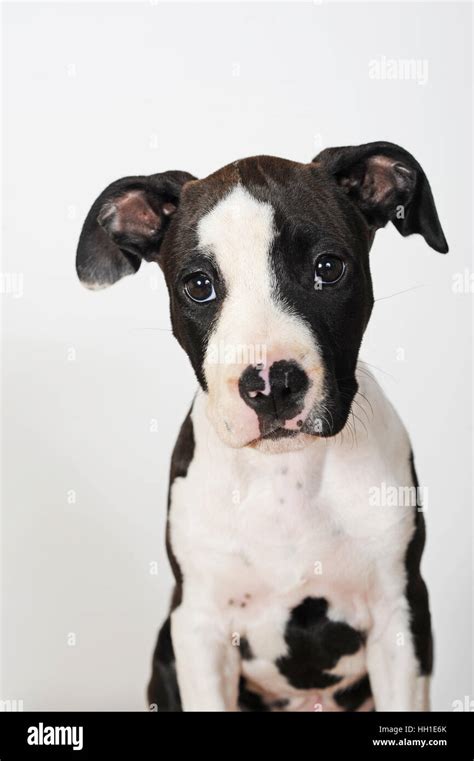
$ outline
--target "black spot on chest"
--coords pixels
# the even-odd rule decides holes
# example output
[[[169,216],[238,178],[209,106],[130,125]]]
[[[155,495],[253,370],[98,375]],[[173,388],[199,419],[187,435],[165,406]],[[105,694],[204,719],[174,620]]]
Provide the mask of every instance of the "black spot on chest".
[[[340,690],[334,694],[334,698],[337,704],[342,708],[348,711],[355,711],[361,707],[372,695],[369,677],[366,675],[356,682],[352,684],[344,690]]]
[[[356,653],[364,642],[364,635],[344,622],[331,621],[327,615],[328,604],[326,599],[308,597],[292,610],[285,629],[285,638],[288,648],[288,654],[279,658],[276,662],[276,666],[292,686],[298,689],[323,689],[339,682],[343,678],[326,672],[334,668],[342,656]]]
[[[239,649],[241,658],[245,660],[250,660],[254,658],[252,650],[248,641],[246,637],[242,636],[240,640]]]

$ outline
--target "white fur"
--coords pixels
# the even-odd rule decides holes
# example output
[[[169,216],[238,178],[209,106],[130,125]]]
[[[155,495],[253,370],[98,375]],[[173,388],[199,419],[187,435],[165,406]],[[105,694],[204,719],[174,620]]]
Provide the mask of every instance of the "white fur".
[[[290,706],[295,709],[321,705],[323,710],[335,710],[330,694],[368,669],[377,710],[427,710],[427,679],[417,678],[417,667],[405,598],[405,551],[414,529],[413,507],[374,507],[369,500],[369,489],[381,484],[410,485],[410,443],[402,424],[373,377],[363,373],[357,379],[369,405],[360,397],[365,428],[358,422],[352,436],[348,424],[340,436],[328,440],[316,438],[300,450],[269,454],[250,448],[233,449],[223,445],[206,413],[207,394],[198,393],[192,415],[196,449],[186,477],[176,479],[172,488],[170,523],[172,547],[184,575],[183,602],[172,616],[172,631],[184,710],[236,710],[238,674],[241,668],[236,645],[239,636],[247,636],[256,657],[241,664],[245,675],[261,693],[291,700]],[[290,610],[308,596],[323,597],[329,601],[329,616],[368,632],[367,648],[341,660],[333,671],[350,677],[329,690],[303,692],[292,688],[274,666],[274,660],[285,653],[284,628]]]
[[[213,361],[216,347],[223,346],[233,349],[237,347],[264,348],[267,370],[275,360],[295,360],[306,371],[311,383],[305,402],[305,408],[298,418],[304,421],[322,396],[324,374],[320,356],[314,337],[306,323],[277,298],[269,257],[269,253],[275,234],[272,205],[257,200],[242,185],[237,185],[207,214],[200,220],[198,227],[199,248],[214,255],[225,282],[226,296],[215,326],[209,339],[204,367],[209,393],[207,400],[207,414],[222,440],[230,446],[238,447],[246,445],[260,435],[257,415],[242,399],[238,391],[238,381],[244,369],[253,362],[245,361],[226,363]],[[296,428],[296,421],[287,421],[285,427]]]

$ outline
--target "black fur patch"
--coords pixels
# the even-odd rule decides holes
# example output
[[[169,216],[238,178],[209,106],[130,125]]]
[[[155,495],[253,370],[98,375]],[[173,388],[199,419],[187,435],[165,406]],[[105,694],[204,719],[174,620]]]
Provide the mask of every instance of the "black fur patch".
[[[170,618],[168,617],[160,630],[156,647],[154,652],[152,664],[152,675],[148,687],[147,695],[149,705],[156,705],[159,712],[178,712],[182,710],[181,702],[176,672],[175,661],[170,628]]]
[[[148,688],[148,698],[149,704],[157,704],[159,711],[182,711],[176,672],[170,626],[169,616],[160,630],[152,661],[152,673]],[[190,410],[183,423],[174,448],[171,462],[168,501],[169,511],[171,488],[174,481],[177,477],[185,477],[194,455],[195,443],[193,427]],[[171,546],[168,520],[166,531],[166,545],[168,557],[176,580],[176,584],[173,594],[171,606],[171,612],[180,604],[182,595],[182,576],[180,568]]]
[[[239,684],[239,695],[238,702],[240,710],[247,712],[269,712],[270,710],[269,706],[265,703],[262,697],[248,688],[247,683],[244,677],[241,677]]]
[[[292,686],[298,689],[323,689],[340,682],[342,677],[326,673],[335,667],[340,657],[356,653],[364,642],[364,635],[345,623],[331,621],[327,615],[328,603],[326,599],[306,597],[303,602],[293,609],[285,628],[285,640],[288,646],[288,655],[280,657],[276,662],[276,666]]]
[[[351,685],[347,689],[337,691],[334,695],[334,700],[339,706],[347,711],[355,711],[367,701],[372,695],[369,678],[367,675]]]
[[[407,549],[405,559],[405,564],[407,576],[406,595],[410,610],[410,622],[414,643],[415,653],[419,663],[420,674],[425,675],[431,674],[433,666],[433,648],[428,591],[420,571],[420,564],[425,542],[426,533],[423,512],[417,509],[414,514],[415,530]],[[417,489],[419,485],[414,462],[413,452],[411,452],[410,459],[411,472],[413,484]]]
[[[325,396],[324,411],[320,420],[307,420],[301,431],[310,434],[316,432],[324,436],[334,435],[344,427],[357,386],[355,372],[358,353],[363,334],[371,313],[373,298],[367,244],[347,210],[343,208],[334,210],[333,219],[326,217],[333,201],[328,200],[328,209],[313,208],[309,220],[307,215],[299,215],[286,199],[280,199],[276,212],[276,224],[278,231],[271,253],[271,261],[279,297],[289,308],[291,312],[299,315],[310,328],[321,353],[324,367]],[[345,273],[339,282],[314,290],[315,265],[318,256],[324,253],[335,254],[345,262]],[[298,192],[305,197],[306,189]],[[335,226],[334,219],[339,219]]]
[[[175,479],[178,477],[185,477],[194,455],[195,443],[193,426],[191,416],[192,406],[181,427],[173,452],[171,461],[170,472],[168,496],[168,512],[169,514],[171,489]],[[181,597],[181,593],[182,574],[175,556],[172,550],[169,533],[169,520],[168,518],[166,530],[166,547],[169,561],[175,578],[177,583],[178,601]]]
[[[254,658],[254,655],[248,641],[246,637],[240,637],[240,643],[239,647],[241,658],[245,660],[250,660]]]

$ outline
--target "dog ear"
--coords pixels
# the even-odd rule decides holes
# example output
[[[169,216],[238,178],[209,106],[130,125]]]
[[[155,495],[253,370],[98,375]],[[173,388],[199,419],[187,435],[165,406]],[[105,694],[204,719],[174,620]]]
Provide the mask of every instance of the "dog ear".
[[[105,288],[127,275],[137,272],[143,259],[147,261],[159,261],[160,246],[171,219],[178,206],[182,188],[187,182],[195,179],[190,173],[177,171],[170,171],[148,176],[125,177],[109,185],[97,199],[91,208],[84,223],[77,248],[76,267],[78,277],[85,286],[92,289]]]
[[[364,145],[325,149],[312,160],[331,174],[364,215],[370,228],[374,231],[391,221],[404,237],[419,232],[431,248],[441,253],[448,253],[448,246],[439,221],[430,185],[422,168],[412,155],[402,148],[389,142],[372,142]]]

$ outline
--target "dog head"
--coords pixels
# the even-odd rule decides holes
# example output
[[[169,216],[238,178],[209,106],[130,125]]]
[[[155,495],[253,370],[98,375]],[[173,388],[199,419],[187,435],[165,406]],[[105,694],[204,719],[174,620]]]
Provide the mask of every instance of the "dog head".
[[[380,142],[360,146],[326,149],[307,165],[263,155],[238,161],[199,181],[186,172],[170,171],[155,175],[123,178],[106,188],[93,205],[85,221],[77,251],[77,273],[84,286],[94,289],[106,287],[139,269],[142,260],[160,264],[169,290],[173,333],[187,353],[207,399],[208,415],[222,440],[233,447],[254,446],[266,451],[294,448],[304,445],[314,436],[333,436],[344,428],[357,387],[355,372],[359,348],[374,303],[368,256],[376,230],[391,221],[403,236],[419,232],[433,249],[444,254],[448,250],[428,181],[421,167],[409,153],[392,143]]]

